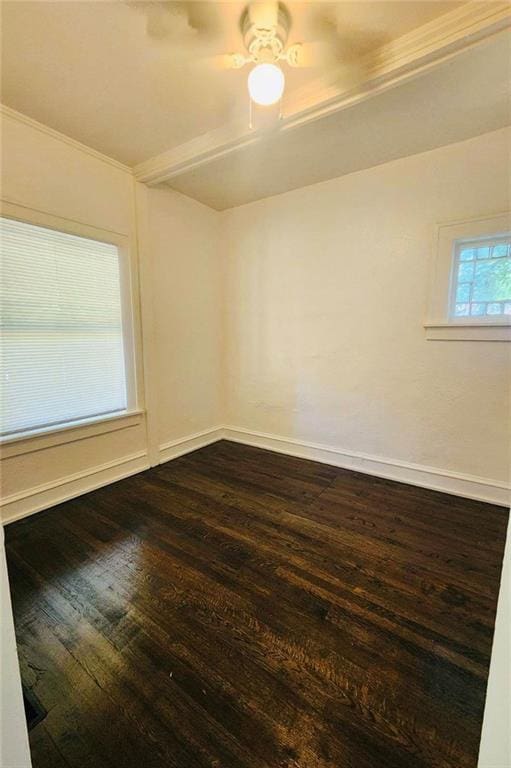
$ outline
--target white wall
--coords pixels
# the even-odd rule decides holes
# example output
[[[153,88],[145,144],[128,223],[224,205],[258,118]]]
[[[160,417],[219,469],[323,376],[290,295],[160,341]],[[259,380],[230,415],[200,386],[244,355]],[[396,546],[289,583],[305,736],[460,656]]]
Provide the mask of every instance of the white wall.
[[[508,130],[503,130],[230,210],[221,214],[227,263],[226,312],[228,333],[226,385],[227,423],[241,429],[331,446],[344,452],[437,468],[450,475],[464,474],[503,483],[509,478],[509,417],[510,345],[496,342],[427,342],[423,326],[428,292],[433,234],[437,223],[502,211],[509,207]]]
[[[0,767],[5,768],[30,768],[31,764],[27,732],[25,725],[25,720],[15,638],[4,548],[4,531],[0,525],[0,678],[1,682],[0,701]]]
[[[151,303],[151,343],[153,364],[151,370],[157,414],[155,429],[158,451],[165,451],[165,447],[184,437],[218,427],[221,423],[221,381],[222,377],[221,326],[222,274],[219,247],[219,216],[217,212],[168,188],[147,190],[148,244],[148,291],[143,300]]]

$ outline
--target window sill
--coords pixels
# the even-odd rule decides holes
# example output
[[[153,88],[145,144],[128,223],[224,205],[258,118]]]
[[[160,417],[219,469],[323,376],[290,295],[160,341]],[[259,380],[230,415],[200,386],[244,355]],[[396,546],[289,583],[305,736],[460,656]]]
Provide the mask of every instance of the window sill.
[[[426,330],[426,338],[429,340],[452,341],[511,341],[511,325],[505,322],[485,323],[462,322],[456,323],[445,323],[426,322],[424,326]]]
[[[23,434],[4,437],[0,441],[0,453],[2,460],[15,456],[34,452],[111,432],[117,431],[140,424],[143,417],[142,409],[104,417],[97,417],[78,421],[73,423],[31,431]]]

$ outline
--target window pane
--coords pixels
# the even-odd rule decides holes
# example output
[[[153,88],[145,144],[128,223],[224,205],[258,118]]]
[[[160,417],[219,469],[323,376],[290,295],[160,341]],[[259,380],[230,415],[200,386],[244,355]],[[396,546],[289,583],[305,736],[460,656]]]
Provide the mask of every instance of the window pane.
[[[1,432],[6,434],[126,410],[126,395],[118,253],[116,246],[7,219],[0,219],[2,271],[1,302],[2,343],[1,348],[2,383]]]
[[[474,263],[469,263],[465,262],[460,264],[458,270],[458,281],[459,283],[472,281],[474,274]]]
[[[511,259],[500,259],[498,260],[490,260],[476,263],[472,294],[472,298],[476,301],[499,301],[511,298]]]
[[[511,316],[511,311],[506,308],[511,305],[511,238],[497,234],[494,238],[488,237],[470,242],[466,241],[457,245],[453,262],[453,274],[454,282],[449,315],[453,317],[484,317],[500,315]]]
[[[497,258],[506,257],[509,251],[509,246],[506,244],[499,244],[494,246],[492,250],[492,254],[491,254],[493,258]]]
[[[465,283],[463,284],[459,284],[456,291],[456,302],[467,302],[470,297],[470,283]]]

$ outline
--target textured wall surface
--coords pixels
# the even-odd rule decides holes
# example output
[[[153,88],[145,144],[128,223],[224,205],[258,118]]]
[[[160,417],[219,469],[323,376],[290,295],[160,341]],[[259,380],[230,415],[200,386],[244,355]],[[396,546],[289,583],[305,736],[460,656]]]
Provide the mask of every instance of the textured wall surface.
[[[153,319],[154,381],[157,416],[157,437],[159,445],[219,425],[221,421],[221,378],[222,374],[221,323],[222,270],[219,249],[219,214],[211,209],[169,189],[149,189],[148,201],[151,298],[153,305]]]
[[[509,476],[509,415],[510,345],[497,342],[427,342],[423,326],[428,295],[433,239],[437,223],[471,218],[506,210],[509,206],[508,130],[504,130],[224,212],[222,226],[227,263],[226,312],[227,342],[226,421],[234,426],[284,436],[502,481]]]

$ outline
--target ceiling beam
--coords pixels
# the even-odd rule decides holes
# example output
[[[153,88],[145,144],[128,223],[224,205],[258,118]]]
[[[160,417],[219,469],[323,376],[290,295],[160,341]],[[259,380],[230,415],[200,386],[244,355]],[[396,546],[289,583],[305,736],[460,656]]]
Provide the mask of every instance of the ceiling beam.
[[[475,0],[447,13],[385,45],[365,58],[360,65],[365,74],[363,83],[356,88],[346,89],[338,85],[325,83],[325,79],[319,79],[287,96],[283,104],[283,116],[274,131],[283,132],[316,120],[356,104],[414,77],[494,35],[511,28],[511,6],[508,2],[482,3]],[[250,129],[246,121],[238,119],[171,149],[136,166],[133,170],[137,180],[152,186],[169,180],[220,157],[248,146],[268,135],[268,131]],[[331,83],[341,79],[333,75]],[[337,75],[343,72],[341,66]]]

